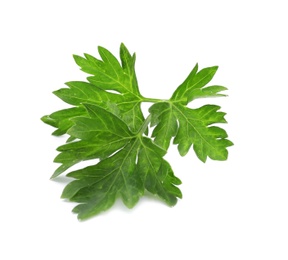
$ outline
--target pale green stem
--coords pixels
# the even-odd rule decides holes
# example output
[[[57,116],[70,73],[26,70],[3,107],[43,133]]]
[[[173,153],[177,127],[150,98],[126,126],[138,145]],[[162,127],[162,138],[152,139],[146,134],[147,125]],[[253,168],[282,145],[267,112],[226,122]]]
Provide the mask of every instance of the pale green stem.
[[[158,99],[152,98],[146,98],[144,96],[142,102],[152,102],[153,103],[166,102],[167,100]]]
[[[145,120],[142,126],[137,134],[139,137],[142,137],[143,134],[146,130],[148,126],[151,121],[151,113]]]

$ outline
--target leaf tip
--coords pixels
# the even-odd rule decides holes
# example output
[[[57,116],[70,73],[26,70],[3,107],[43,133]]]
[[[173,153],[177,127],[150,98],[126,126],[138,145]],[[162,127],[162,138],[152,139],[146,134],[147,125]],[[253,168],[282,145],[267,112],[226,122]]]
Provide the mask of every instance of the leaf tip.
[[[108,50],[101,46],[99,46],[97,47],[98,51],[98,52],[100,55],[100,57],[102,53],[106,51],[108,51]]]
[[[120,49],[127,49],[127,48],[123,42],[121,42],[120,47]]]
[[[207,159],[207,157],[202,158],[198,157],[203,163],[206,163]]]
[[[74,54],[72,56],[75,61],[81,59],[82,57],[78,55]]]
[[[73,53],[73,58],[76,64],[80,67],[83,65],[83,60],[86,60],[84,58],[78,55],[74,54]]]
[[[55,173],[51,176],[50,176],[49,180],[52,180],[56,178],[58,176],[54,176],[55,174]]]
[[[48,116],[46,114],[45,116],[43,116],[39,119],[43,122],[46,123],[47,119]]]
[[[62,173],[65,171],[63,167],[63,165],[61,165],[61,166],[57,168],[50,178],[50,180],[51,180],[57,177]],[[55,160],[57,157],[53,160],[55,161]]]
[[[234,146],[234,143],[231,141],[227,139],[228,143],[227,142],[227,147]]]

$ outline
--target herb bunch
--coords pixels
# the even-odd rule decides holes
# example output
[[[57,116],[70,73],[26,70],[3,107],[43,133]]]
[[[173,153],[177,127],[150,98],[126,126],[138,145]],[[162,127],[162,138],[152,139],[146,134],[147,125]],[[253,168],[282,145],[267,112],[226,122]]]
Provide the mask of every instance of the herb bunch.
[[[197,64],[181,85],[177,87],[169,100],[162,100],[143,97],[139,90],[135,72],[135,54],[131,55],[125,45],[121,43],[120,50],[120,62],[106,48],[98,47],[100,60],[86,53],[83,57],[74,55],[75,62],[80,66],[81,70],[89,74],[87,82],[79,81],[66,82],[66,87],[53,92],[58,98],[73,106],[45,116],[41,118],[43,122],[57,128],[52,134],[56,136],[67,134],[69,137],[66,143],[57,148],[59,152],[54,161],[61,164],[50,178],[55,178],[67,170],[72,166],[84,160],[99,159],[97,163],[88,167],[70,172],[67,176],[75,179],[65,187],[61,197],[79,203],[72,211],[77,213],[80,220],[86,219],[110,208],[119,196],[128,208],[132,208],[144,194],[145,190],[157,196],[170,206],[176,205],[178,198],[182,198],[182,193],[177,186],[182,183],[175,175],[170,165],[164,158],[171,143],[177,145],[181,156],[186,155],[192,146],[199,159],[204,162],[209,158],[215,160],[226,160],[228,155],[227,147],[234,144],[227,139],[227,132],[214,124],[226,123],[225,116],[218,105],[205,105],[196,109],[189,108],[187,105],[194,100],[200,98],[226,96],[220,93],[227,88],[217,85],[206,86],[212,79],[217,70],[217,66],[205,68],[199,71]],[[145,119],[141,108],[141,102],[148,102],[153,103],[149,109],[149,116]],[[154,128],[149,136],[150,127]]]

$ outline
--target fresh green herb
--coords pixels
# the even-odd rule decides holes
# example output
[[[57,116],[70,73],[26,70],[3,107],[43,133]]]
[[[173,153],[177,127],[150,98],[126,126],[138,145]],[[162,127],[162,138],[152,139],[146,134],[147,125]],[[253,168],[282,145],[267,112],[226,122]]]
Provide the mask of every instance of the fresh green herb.
[[[88,82],[74,81],[66,83],[67,87],[58,90],[53,93],[72,107],[61,110],[40,118],[46,123],[56,128],[52,135],[59,136],[65,134],[69,136],[67,143],[57,148],[59,152],[54,161],[61,164],[50,178],[54,178],[79,162],[92,159],[99,159],[97,164],[71,172],[66,175],[74,179],[64,189],[62,197],[80,204],[73,209],[81,220],[86,219],[110,208],[119,196],[128,208],[132,208],[144,194],[145,190],[156,195],[170,206],[176,205],[178,198],[182,198],[181,190],[176,186],[182,183],[175,175],[169,163],[163,158],[169,148],[172,138],[174,144],[178,145],[178,149],[181,156],[186,155],[191,146],[200,160],[205,162],[208,157],[214,160],[226,160],[228,155],[227,148],[233,144],[227,137],[225,130],[212,124],[219,123],[226,123],[224,118],[225,113],[219,111],[220,107],[215,105],[206,105],[196,109],[191,109],[187,105],[196,98],[226,96],[218,93],[227,89],[219,85],[206,86],[217,72],[217,67],[210,67],[198,71],[198,65],[196,65],[184,82],[177,88],[169,100],[162,100],[143,97],[139,90],[135,72],[135,54],[131,55],[125,46],[121,43],[120,50],[120,56],[121,64],[109,51],[102,47],[98,48],[101,60],[85,53],[83,58],[74,54],[75,61],[83,71],[89,74]],[[149,116],[144,118],[141,108],[141,102],[148,102],[153,103],[149,110]],[[148,131],[149,127],[154,127],[150,137]]]

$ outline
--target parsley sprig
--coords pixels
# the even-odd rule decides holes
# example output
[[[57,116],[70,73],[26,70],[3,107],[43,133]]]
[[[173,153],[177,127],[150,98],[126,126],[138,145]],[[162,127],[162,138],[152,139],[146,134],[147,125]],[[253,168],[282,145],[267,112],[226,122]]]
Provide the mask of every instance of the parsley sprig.
[[[81,70],[89,74],[87,82],[79,81],[66,82],[66,87],[53,92],[58,98],[73,106],[42,117],[42,121],[56,128],[52,135],[59,136],[65,134],[69,136],[67,143],[57,148],[59,152],[54,161],[61,164],[50,178],[55,178],[67,170],[72,166],[84,160],[99,159],[98,163],[76,171],[68,172],[67,176],[75,179],[65,187],[61,197],[79,203],[73,210],[81,220],[86,219],[110,208],[119,196],[128,208],[132,208],[144,194],[145,190],[156,195],[170,206],[176,205],[178,198],[182,198],[182,193],[177,186],[181,184],[180,179],[176,177],[170,165],[164,158],[171,143],[178,145],[178,149],[181,156],[186,155],[192,146],[200,161],[205,162],[208,157],[214,160],[226,160],[228,155],[227,147],[234,144],[227,139],[227,132],[214,124],[225,123],[225,113],[219,111],[221,107],[214,105],[205,105],[196,109],[189,108],[188,104],[197,98],[226,96],[220,93],[227,88],[217,85],[207,86],[217,71],[217,67],[205,68],[199,71],[197,64],[185,80],[175,91],[169,100],[163,100],[143,97],[140,93],[135,71],[135,54],[131,55],[125,45],[121,43],[120,50],[120,61],[105,48],[99,46],[98,50],[101,60],[86,53],[83,57],[74,55],[75,62],[80,66]],[[145,119],[141,108],[141,102],[149,102],[153,103],[149,110],[149,116]],[[148,134],[150,127],[154,127],[151,135]]]

